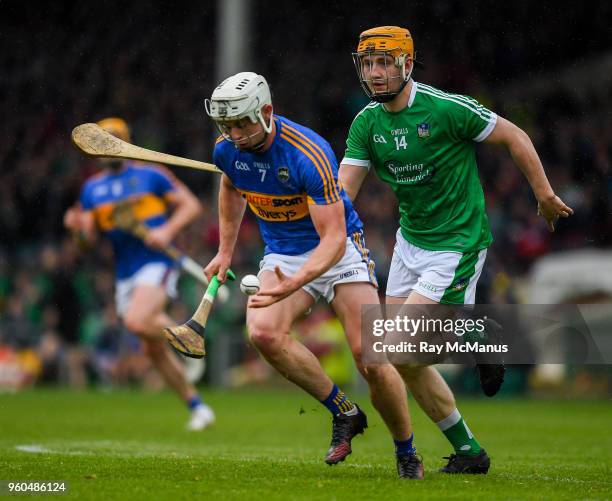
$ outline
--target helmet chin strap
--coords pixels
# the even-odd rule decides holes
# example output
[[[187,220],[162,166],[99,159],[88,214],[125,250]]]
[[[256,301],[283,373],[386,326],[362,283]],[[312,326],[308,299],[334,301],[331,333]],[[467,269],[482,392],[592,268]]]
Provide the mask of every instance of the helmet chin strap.
[[[236,149],[239,149],[243,151],[256,152],[260,151],[264,146],[269,133],[264,129],[263,132],[262,140],[252,146],[241,148],[239,147],[239,143],[247,142],[250,143],[254,137],[258,136],[262,132],[258,130],[258,132],[245,137],[242,141],[236,141],[230,140],[234,145]]]
[[[262,130],[249,135],[238,141],[232,139],[228,132],[224,132],[223,128],[219,122],[215,121],[221,135],[227,140],[233,144],[235,148],[244,151],[252,152],[256,153],[262,150],[266,143],[268,137],[273,129],[273,117],[271,114],[269,123],[267,125],[260,109],[255,114],[255,119],[251,116],[248,118],[254,123],[258,123],[262,126]],[[259,134],[263,134],[261,140],[251,146],[240,147],[241,144],[250,144]]]
[[[244,149],[244,151],[247,151],[256,153],[262,150],[265,145],[267,139],[272,130],[273,126],[273,118],[271,115],[269,124],[266,124],[263,116],[260,109],[257,114],[257,118],[263,129],[263,133],[262,140],[254,145]],[[257,133],[247,136],[246,140],[250,141],[261,132],[257,132]],[[235,141],[234,146],[239,149]]]
[[[260,152],[263,148],[265,145],[269,133],[265,132],[264,131],[263,137],[261,142],[255,145],[251,148],[250,147],[250,151],[255,152]]]
[[[378,95],[372,92],[371,100],[372,99],[377,102],[383,103],[387,103],[391,101],[397,97],[405,87],[410,79],[407,79],[402,82],[397,92],[391,93],[382,93]]]

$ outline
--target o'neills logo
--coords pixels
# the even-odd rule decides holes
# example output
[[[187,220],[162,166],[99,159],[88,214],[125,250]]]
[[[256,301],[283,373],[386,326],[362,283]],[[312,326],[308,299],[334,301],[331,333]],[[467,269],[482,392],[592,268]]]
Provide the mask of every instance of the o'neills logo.
[[[245,198],[254,214],[265,221],[276,222],[293,221],[304,218],[309,214],[307,198],[306,194],[282,195],[276,195],[264,194],[239,190],[243,198]]]
[[[388,170],[395,178],[395,182],[399,184],[405,184],[409,185],[416,184],[421,184],[429,181],[432,177],[435,169],[433,165],[426,165],[422,163],[409,164],[400,164],[390,161],[385,164],[385,165]]]

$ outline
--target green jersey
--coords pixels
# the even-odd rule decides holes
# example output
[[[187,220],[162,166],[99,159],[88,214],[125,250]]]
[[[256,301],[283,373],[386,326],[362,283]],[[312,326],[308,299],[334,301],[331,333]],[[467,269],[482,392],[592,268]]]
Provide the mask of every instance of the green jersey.
[[[485,205],[484,196],[478,175],[475,154],[475,143],[484,140],[495,127],[497,116],[473,99],[462,95],[450,94],[420,83],[413,82],[407,107],[398,112],[388,112],[381,103],[369,103],[354,119],[348,135],[346,152],[342,163],[368,168],[373,165],[380,179],[390,184],[399,201],[400,225],[403,238],[425,250],[469,252],[487,248],[492,241]]]

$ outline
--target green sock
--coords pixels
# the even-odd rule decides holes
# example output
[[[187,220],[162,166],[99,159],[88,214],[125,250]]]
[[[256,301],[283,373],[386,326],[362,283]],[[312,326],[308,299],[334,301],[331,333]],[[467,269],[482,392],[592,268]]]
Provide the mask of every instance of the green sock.
[[[481,446],[474,437],[458,410],[456,408],[448,417],[437,423],[436,423],[441,430],[452,445],[457,455],[477,455],[481,450]]]

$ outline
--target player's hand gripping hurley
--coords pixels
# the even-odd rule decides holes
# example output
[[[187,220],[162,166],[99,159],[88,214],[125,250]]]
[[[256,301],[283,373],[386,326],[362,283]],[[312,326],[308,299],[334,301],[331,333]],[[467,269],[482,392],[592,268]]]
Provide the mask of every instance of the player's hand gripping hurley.
[[[136,218],[133,209],[133,203],[129,199],[116,204],[113,208],[112,215],[116,227],[131,234],[144,241],[146,240],[149,230],[149,228]],[[192,276],[201,283],[207,287],[208,281],[203,271],[203,267],[190,257],[184,254],[174,246],[170,245],[159,250],[178,262],[182,270]]]

